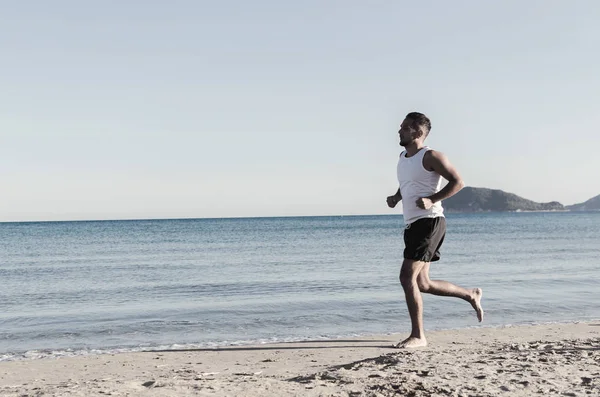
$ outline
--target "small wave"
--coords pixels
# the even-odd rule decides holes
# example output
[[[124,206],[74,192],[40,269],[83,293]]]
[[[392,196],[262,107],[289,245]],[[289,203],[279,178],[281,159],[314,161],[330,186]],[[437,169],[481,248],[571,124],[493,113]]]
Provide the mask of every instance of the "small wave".
[[[43,359],[111,354],[146,352],[175,351],[197,350],[202,349],[208,350],[228,347],[272,344],[330,340],[341,338],[352,338],[366,335],[357,334],[348,334],[344,335],[325,335],[310,337],[284,337],[280,338],[276,337],[250,340],[218,341],[199,343],[194,343],[147,346],[88,349],[62,349],[32,350],[24,352],[11,352],[0,354],[0,362]]]

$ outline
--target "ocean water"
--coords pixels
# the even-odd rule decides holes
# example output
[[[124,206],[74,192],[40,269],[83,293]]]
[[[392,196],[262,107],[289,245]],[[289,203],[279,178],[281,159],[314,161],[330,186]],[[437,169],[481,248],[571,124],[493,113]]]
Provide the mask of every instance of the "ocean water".
[[[403,221],[401,215],[379,216],[162,220],[63,222],[0,223],[0,360],[152,349],[204,347],[239,344],[316,339],[407,332],[411,327],[398,277],[403,247]],[[470,305],[459,299],[424,295],[424,317],[427,330],[470,327],[580,321],[600,319],[600,212],[447,214],[448,230],[440,261],[431,265],[431,278],[444,279],[465,287],[481,287],[484,291],[485,322],[480,326]]]

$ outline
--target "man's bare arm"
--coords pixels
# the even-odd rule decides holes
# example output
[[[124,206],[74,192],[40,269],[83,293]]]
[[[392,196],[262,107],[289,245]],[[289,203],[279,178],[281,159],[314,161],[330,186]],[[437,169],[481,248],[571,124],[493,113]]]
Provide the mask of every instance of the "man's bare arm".
[[[448,184],[440,191],[428,197],[433,203],[435,203],[446,199],[456,194],[464,187],[464,183],[456,168],[452,165],[448,159],[443,153],[432,150],[425,154],[424,165],[428,170],[436,172],[448,181]]]

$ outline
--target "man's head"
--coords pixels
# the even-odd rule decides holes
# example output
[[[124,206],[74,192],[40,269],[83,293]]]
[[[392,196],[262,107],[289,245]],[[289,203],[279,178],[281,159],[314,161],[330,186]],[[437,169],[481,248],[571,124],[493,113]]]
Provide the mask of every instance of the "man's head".
[[[400,145],[405,146],[418,141],[423,142],[431,130],[431,123],[428,117],[421,113],[417,112],[412,112],[407,114],[398,132],[400,136]]]

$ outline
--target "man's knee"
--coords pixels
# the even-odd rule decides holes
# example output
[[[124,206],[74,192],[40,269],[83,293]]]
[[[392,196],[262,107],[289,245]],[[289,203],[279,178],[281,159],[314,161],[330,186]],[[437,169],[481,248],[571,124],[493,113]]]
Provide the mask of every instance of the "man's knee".
[[[403,287],[410,286],[417,277],[419,273],[422,268],[422,262],[405,259],[401,268],[399,279]]]
[[[400,282],[403,287],[409,285],[412,281],[412,277],[410,273],[410,272],[402,270],[400,271],[399,280]]]
[[[419,274],[419,275],[417,278],[417,284],[421,292],[428,292],[430,288],[430,286],[428,278],[421,274]]]

